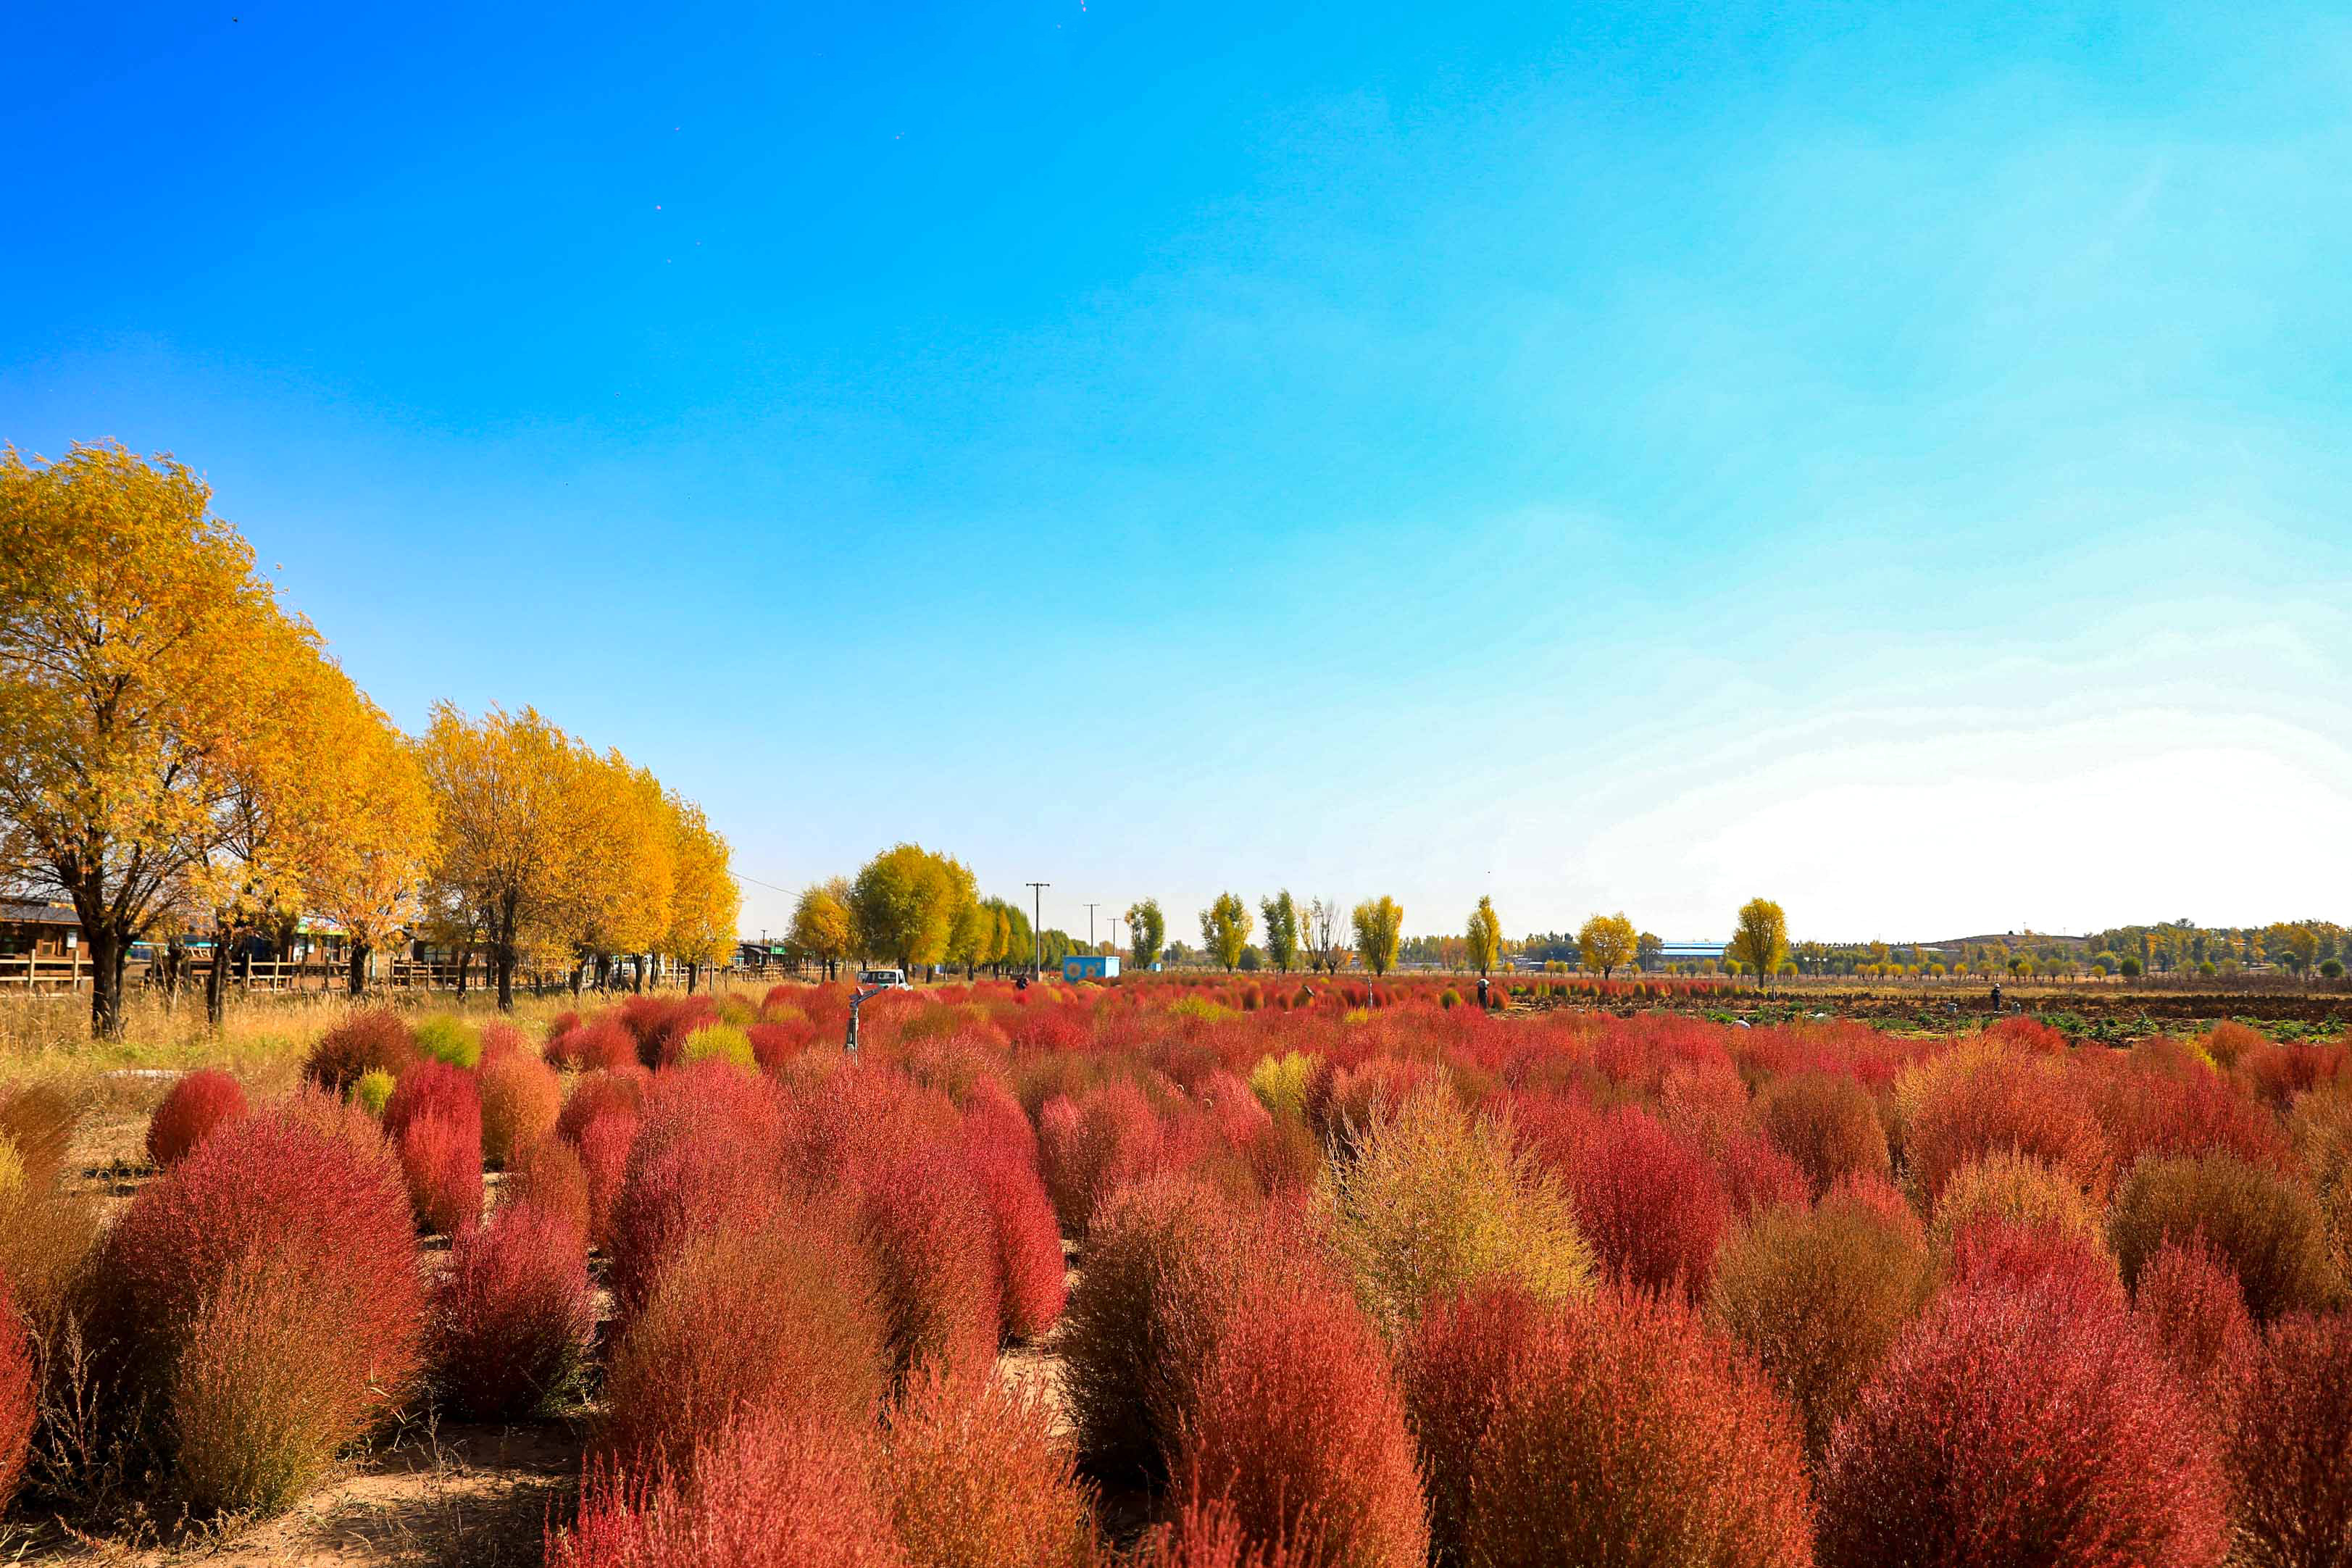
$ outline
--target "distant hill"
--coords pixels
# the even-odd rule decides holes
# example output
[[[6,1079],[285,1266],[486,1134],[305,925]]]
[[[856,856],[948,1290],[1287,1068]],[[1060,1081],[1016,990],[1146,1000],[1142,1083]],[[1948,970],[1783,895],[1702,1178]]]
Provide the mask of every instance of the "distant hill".
[[[1941,940],[1924,944],[1948,952],[1970,946],[1985,946],[2004,942],[2011,948],[2055,946],[2088,952],[2090,941],[2087,936],[2073,936],[2051,933],[2018,931],[1983,934]]]

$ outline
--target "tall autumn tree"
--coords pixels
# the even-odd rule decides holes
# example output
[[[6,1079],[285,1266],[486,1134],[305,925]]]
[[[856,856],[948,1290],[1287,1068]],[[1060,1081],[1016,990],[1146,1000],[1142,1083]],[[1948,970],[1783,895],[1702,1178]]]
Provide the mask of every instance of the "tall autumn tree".
[[[1383,896],[1359,903],[1352,912],[1351,922],[1356,950],[1375,975],[1384,975],[1395,964],[1401,936],[1402,912],[1400,905],[1391,897]]]
[[[823,977],[829,980],[836,976],[839,963],[853,954],[853,925],[850,909],[850,890],[845,879],[837,879],[804,889],[797,900],[786,943],[797,953],[818,963]]]
[[[1635,960],[1639,950],[1639,934],[1633,923],[1622,911],[1614,915],[1593,915],[1582,925],[1578,936],[1578,949],[1585,969],[1600,968],[1606,979],[1613,975],[1613,970]]]
[[[1200,923],[1205,948],[1230,973],[1238,964],[1254,926],[1252,918],[1243,900],[1231,892],[1221,893],[1208,909],[1201,911]]]
[[[74,906],[92,963],[91,1031],[101,1037],[121,1033],[122,978],[130,949],[189,891],[216,848],[240,771],[251,773],[278,733],[262,721],[277,670],[247,667],[246,649],[288,646],[290,624],[253,567],[251,549],[231,525],[212,514],[210,487],[169,456],[145,461],[118,444],[77,446],[53,464],[0,448],[0,885],[34,897],[59,897]]]
[[[1490,973],[1500,956],[1503,943],[1502,928],[1489,896],[1483,896],[1469,918],[1465,933],[1465,956],[1471,968],[1483,976]]]
[[[687,970],[689,993],[695,989],[702,968],[725,963],[734,949],[740,907],[740,890],[731,872],[730,846],[710,826],[701,807],[672,792],[665,795],[665,820],[670,842],[671,879],[668,922],[659,942],[660,951]]]
[[[1300,914],[1292,895],[1286,889],[1274,896],[1261,900],[1260,910],[1265,924],[1265,943],[1267,959],[1279,973],[1288,973],[1296,965],[1299,956],[1301,942]]]
[[[595,845],[599,865],[595,875],[573,879],[565,900],[551,913],[545,935],[570,945],[575,991],[592,967],[600,989],[609,984],[613,963],[619,956],[650,954],[668,927],[674,869],[665,797],[658,781],[615,752],[598,756],[577,750],[560,778],[566,795],[565,812],[575,831]]]
[[[551,952],[551,932],[567,928],[591,896],[588,889],[604,872],[593,811],[583,811],[582,773],[600,760],[532,709],[511,714],[494,708],[476,721],[446,701],[436,706],[419,750],[440,831],[432,873],[438,902],[471,906],[491,953],[501,1009],[511,1009],[513,973],[524,951]]]
[[[1160,962],[1166,940],[1165,918],[1155,898],[1147,898],[1128,909],[1123,917],[1129,932],[1131,961],[1139,971],[1149,971]]]
[[[1343,910],[1336,899],[1314,898],[1302,922],[1303,938],[1313,969],[1336,974],[1348,960],[1349,938]]]
[[[852,883],[850,907],[861,947],[869,955],[891,958],[903,970],[943,963],[963,908],[977,898],[972,874],[959,862],[904,842],[875,857]]]
[[[1727,955],[1748,966],[1766,983],[1778,970],[1787,952],[1787,925],[1784,911],[1776,902],[1759,897],[1742,905],[1738,914],[1735,932]]]

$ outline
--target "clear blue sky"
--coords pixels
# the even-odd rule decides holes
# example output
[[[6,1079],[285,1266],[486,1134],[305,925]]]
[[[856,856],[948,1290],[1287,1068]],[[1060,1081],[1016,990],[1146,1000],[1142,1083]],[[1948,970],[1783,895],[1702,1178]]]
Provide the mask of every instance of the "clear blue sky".
[[[1180,934],[1216,889],[1400,897],[1412,930],[1451,929],[1489,890],[1514,933],[1621,908],[1667,936],[1720,935],[1750,892],[1780,896],[1799,935],[1898,937],[2165,918],[2352,917],[2352,24],[2321,7],[1223,5],[351,6],[220,0],[209,5],[16,7],[0,110],[14,189],[0,237],[0,437],[35,452],[105,436],[192,461],[363,686],[412,727],[434,700],[537,706],[597,745],[616,745],[709,805],[749,876],[793,888],[905,837],[964,856],[993,891],[1047,878],[1049,921],[1157,893]],[[789,899],[751,887],[747,925],[781,925]]]

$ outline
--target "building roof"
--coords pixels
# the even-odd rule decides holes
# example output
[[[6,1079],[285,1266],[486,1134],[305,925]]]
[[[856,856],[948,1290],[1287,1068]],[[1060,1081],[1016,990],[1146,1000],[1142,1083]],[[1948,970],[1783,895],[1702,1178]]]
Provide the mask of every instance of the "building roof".
[[[71,906],[50,903],[0,900],[0,923],[32,924],[73,927],[79,927],[79,916]]]
[[[1657,951],[1661,956],[1669,958],[1683,957],[1718,957],[1725,952],[1727,944],[1721,942],[1663,942]]]

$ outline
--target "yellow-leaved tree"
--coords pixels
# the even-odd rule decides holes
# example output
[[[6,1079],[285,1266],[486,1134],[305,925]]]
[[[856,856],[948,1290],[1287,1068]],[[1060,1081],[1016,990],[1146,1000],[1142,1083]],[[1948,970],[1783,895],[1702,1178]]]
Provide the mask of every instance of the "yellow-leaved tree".
[[[1767,984],[1779,968],[1787,950],[1787,926],[1784,911],[1776,902],[1759,897],[1747,901],[1738,911],[1735,933],[1727,953],[1757,973]]]
[[[1357,904],[1351,919],[1356,951],[1376,976],[1385,974],[1396,961],[1401,937],[1402,913],[1400,904],[1386,895]]]
[[[1613,916],[1595,914],[1585,921],[1578,935],[1578,946],[1583,968],[1601,970],[1605,980],[1613,974],[1613,969],[1633,961],[1638,954],[1639,934],[1630,920],[1621,911]]]
[[[731,872],[730,845],[709,825],[701,807],[672,793],[666,796],[667,821],[671,842],[670,921],[660,947],[666,954],[687,969],[690,994],[696,987],[701,968],[724,964],[734,952],[740,903],[740,889]]]
[[[1240,962],[1255,923],[1244,900],[1231,892],[1221,893],[1200,916],[1200,926],[1207,952],[1231,973]]]
[[[101,1037],[121,1033],[122,978],[131,946],[212,889],[210,866],[234,820],[238,780],[261,771],[283,728],[268,721],[267,696],[281,672],[249,663],[251,650],[302,651],[308,632],[284,616],[236,528],[212,514],[210,487],[168,455],[148,462],[118,444],[78,445],[55,463],[0,448],[0,886],[25,896],[60,898],[74,906],[92,965],[91,1030]]]
[[[787,942],[797,955],[818,963],[824,979],[835,978],[840,963],[854,953],[849,884],[840,878],[805,889],[797,900]]]
[[[348,990],[356,996],[363,987],[368,957],[424,920],[426,874],[436,847],[436,816],[418,745],[401,735],[376,706],[347,683],[311,713],[318,766],[310,778],[316,820],[303,856],[303,889],[310,912],[331,921],[348,941]]]
[[[859,951],[867,955],[889,958],[902,970],[944,963],[962,911],[976,900],[976,881],[970,870],[954,859],[903,843],[879,854],[861,870],[852,886],[849,905]]]
[[[1490,973],[1501,955],[1503,940],[1500,921],[1488,896],[1483,896],[1469,919],[1465,934],[1465,955],[1469,965],[1483,976]]]

